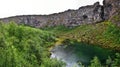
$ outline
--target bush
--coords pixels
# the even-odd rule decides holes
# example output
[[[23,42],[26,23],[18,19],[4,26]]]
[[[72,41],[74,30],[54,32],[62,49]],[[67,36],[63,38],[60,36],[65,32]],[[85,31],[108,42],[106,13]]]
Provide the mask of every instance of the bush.
[[[39,67],[43,64],[45,64],[49,63],[54,60],[49,58],[50,53],[48,51],[48,47],[52,45],[53,45],[53,44],[55,40],[53,34],[46,31],[42,31],[42,30],[29,27],[21,25],[18,25],[12,22],[8,24],[1,23],[0,26],[0,67]],[[54,62],[51,64],[57,64],[57,63],[55,59]],[[52,61],[44,62],[44,61],[46,60],[50,60]],[[60,64],[62,63],[58,63],[58,66],[62,65]],[[43,59],[43,58],[48,58],[44,60]],[[45,67],[47,66],[42,65]],[[57,65],[55,66],[57,67]]]

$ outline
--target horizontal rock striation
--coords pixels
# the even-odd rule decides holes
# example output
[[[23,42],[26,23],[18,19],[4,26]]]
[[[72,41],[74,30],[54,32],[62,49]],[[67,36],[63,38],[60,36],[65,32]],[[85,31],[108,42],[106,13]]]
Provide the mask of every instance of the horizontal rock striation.
[[[0,21],[8,23],[7,22],[13,21],[19,24],[23,24],[31,26],[38,28],[48,27],[53,26],[63,25],[68,27],[79,26],[77,25],[87,24],[91,24],[96,23],[109,19],[109,17],[113,15],[116,11],[116,9],[120,7],[120,6],[117,5],[120,5],[120,3],[116,1],[120,1],[120,0],[104,0],[103,5],[100,5],[99,2],[97,2],[93,5],[90,5],[81,7],[77,10],[68,10],[64,12],[52,14],[50,15],[24,15],[11,17],[5,18],[1,18]]]

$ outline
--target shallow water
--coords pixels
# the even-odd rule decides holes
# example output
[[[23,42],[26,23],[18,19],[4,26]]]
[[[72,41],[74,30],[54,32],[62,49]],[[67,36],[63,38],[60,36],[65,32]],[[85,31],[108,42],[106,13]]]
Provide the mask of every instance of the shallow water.
[[[84,44],[75,44],[73,45],[63,45],[55,46],[51,51],[51,58],[58,58],[56,59],[61,60],[66,63],[66,67],[80,67],[79,63],[82,63],[86,65],[90,63],[89,62],[94,56],[98,56],[98,57],[101,61],[105,61],[105,59],[109,56],[107,55],[111,55],[112,54],[110,50],[104,49],[96,46],[92,46]]]

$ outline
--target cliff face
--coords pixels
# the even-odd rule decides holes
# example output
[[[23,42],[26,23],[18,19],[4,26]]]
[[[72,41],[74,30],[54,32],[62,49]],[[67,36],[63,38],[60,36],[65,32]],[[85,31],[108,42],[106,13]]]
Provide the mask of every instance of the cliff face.
[[[103,1],[104,13],[104,18],[107,19],[111,18],[113,15],[118,14],[118,13],[120,9],[120,0],[105,0]]]
[[[70,27],[72,26],[76,26],[84,24],[88,24],[100,22],[105,20],[109,19],[109,17],[113,15],[116,11],[116,9],[120,8],[120,0],[104,0],[103,4],[104,2],[104,5],[103,6],[98,3],[100,2],[96,2],[94,5],[90,5],[82,7],[81,7],[77,10],[70,10],[56,14],[46,15],[29,15],[17,16],[6,18],[4,18],[0,19],[0,21],[7,22],[13,21],[19,24],[24,24],[38,28],[53,26],[62,25]]]

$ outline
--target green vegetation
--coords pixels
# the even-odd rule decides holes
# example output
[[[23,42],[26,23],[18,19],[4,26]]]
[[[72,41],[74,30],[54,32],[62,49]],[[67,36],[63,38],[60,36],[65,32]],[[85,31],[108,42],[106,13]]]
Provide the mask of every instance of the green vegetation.
[[[120,43],[120,37],[119,39],[120,35],[120,28],[113,24],[109,24],[109,26],[108,26],[106,31],[104,33],[105,38],[109,40],[109,41],[112,40],[112,42],[116,44],[117,45],[119,45]]]
[[[68,40],[64,40],[63,43],[65,46],[66,44],[65,48],[66,50],[71,51],[78,57],[83,59],[87,59],[85,61],[81,61],[81,60],[79,61],[83,64],[88,65],[90,64],[89,60],[90,62],[94,56],[97,56],[102,63],[100,63],[104,65],[106,60],[108,57],[108,56],[112,56],[110,57],[114,58],[114,53],[115,55],[114,51],[110,50],[111,49],[107,49],[101,48],[101,47],[86,43],[82,42],[77,42],[76,40],[72,40],[66,39]]]
[[[112,59],[109,57],[108,58],[106,61],[106,64],[104,65],[102,65],[99,59],[97,59],[99,58],[95,56],[91,62],[91,65],[88,67],[119,67],[120,65],[120,54],[118,53],[116,53],[116,58]]]
[[[102,67],[100,62],[98,58],[95,56],[91,62],[91,63],[90,67]]]
[[[67,44],[66,49],[74,49],[74,51],[75,54],[81,58],[82,57],[86,57],[88,61],[86,62],[82,61],[78,63],[81,65],[83,66],[81,67],[119,67],[120,65],[120,53],[116,53],[113,51],[109,49],[105,49],[101,48],[96,45],[89,44],[81,42],[79,42],[75,40],[71,40],[67,39],[68,40],[64,40],[63,43],[63,44]],[[73,51],[73,50],[69,50],[69,51]]]
[[[110,21],[115,22],[113,23],[119,24],[120,20],[120,10],[119,9],[116,11],[117,13],[113,15],[110,19]]]
[[[56,36],[57,37],[60,39],[58,40],[63,39],[61,40],[70,39],[78,40],[80,42],[85,42],[91,44],[98,45],[104,48],[110,48],[108,49],[118,50],[119,52],[120,48],[120,37],[119,39],[120,33],[119,35],[120,31],[120,28],[118,27],[114,24],[110,22],[102,22],[102,23],[87,25],[83,25],[73,28],[67,28],[63,26],[56,27],[45,29],[48,31],[49,31],[53,32]]]
[[[50,59],[50,55],[49,48],[55,44],[55,45],[65,43],[63,44],[74,43],[75,40],[77,44],[78,43],[86,43],[90,45],[95,45],[101,47],[106,48],[120,52],[120,28],[114,24],[110,22],[104,22],[96,24],[87,25],[83,25],[76,27],[72,28],[64,27],[66,26],[61,26],[45,28],[43,30],[29,27],[27,26],[22,25],[18,25],[14,23],[10,23],[6,24],[1,22],[0,25],[0,67],[65,67],[65,63],[62,62],[55,59]],[[97,56],[94,57],[89,67],[116,67],[120,66],[120,54],[118,53],[116,53],[115,57],[110,56],[106,60],[105,64],[102,63],[100,58]],[[100,48],[95,48],[98,49]],[[104,52],[103,50],[102,52]]]
[[[14,23],[4,24],[6,23],[0,23],[0,67],[64,67],[65,64],[63,62],[59,61],[58,61],[55,59],[50,59],[50,54],[48,50],[48,47],[52,46],[54,44],[55,40],[55,38],[53,34],[46,31],[42,31],[42,30],[29,27],[21,25],[18,25]]]
[[[94,45],[105,48],[118,52],[120,52],[120,27],[119,27],[116,25],[110,22],[102,22],[102,23],[87,25],[83,25],[76,27],[72,28],[68,28],[63,26],[55,27],[45,29],[45,30],[50,31],[54,33],[57,38],[58,36],[58,42],[65,43],[65,44],[71,42],[72,44],[72,42],[68,40],[76,40],[76,42],[80,42],[89,44],[90,45]],[[110,58],[112,57],[108,57],[108,59],[106,59],[106,63],[102,64],[102,61],[100,61],[101,59],[96,56],[94,58],[91,62],[91,63],[90,67],[119,67],[120,65],[119,60],[120,62],[119,56],[120,54],[118,53],[117,52],[116,57],[112,58],[114,57]],[[113,56],[115,56],[114,54]]]

